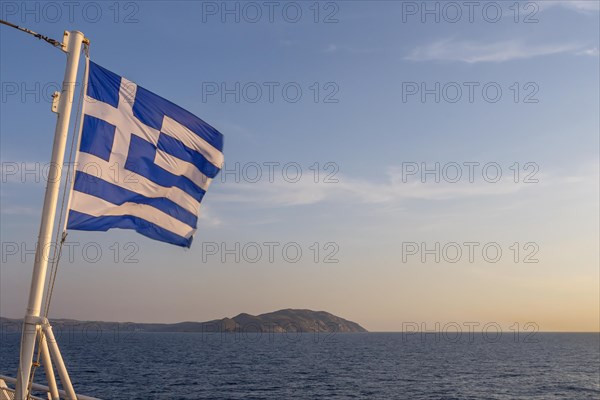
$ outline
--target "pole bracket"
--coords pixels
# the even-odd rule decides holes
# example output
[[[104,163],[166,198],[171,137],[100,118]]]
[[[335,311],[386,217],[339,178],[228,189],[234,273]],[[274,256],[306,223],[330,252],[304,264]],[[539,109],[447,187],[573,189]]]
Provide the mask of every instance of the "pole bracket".
[[[58,113],[58,108],[60,100],[60,93],[59,91],[55,91],[52,95],[52,104],[51,109],[53,113]]]
[[[70,32],[68,31],[64,31],[63,36],[63,40],[60,46],[62,51],[69,53],[68,45],[69,41],[68,39]]]
[[[37,316],[25,316],[24,321],[25,324],[34,325],[42,325],[47,321],[45,318]]]

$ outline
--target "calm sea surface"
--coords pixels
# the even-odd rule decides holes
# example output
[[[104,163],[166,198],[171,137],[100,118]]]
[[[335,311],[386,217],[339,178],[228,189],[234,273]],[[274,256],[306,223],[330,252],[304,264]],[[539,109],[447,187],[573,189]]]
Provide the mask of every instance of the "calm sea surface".
[[[471,341],[466,333],[456,342],[430,335],[423,338],[417,335],[408,336],[400,333],[384,333],[320,335],[309,334],[295,335],[267,334],[259,335],[118,332],[67,330],[58,339],[77,392],[106,399],[311,399],[600,399],[600,336],[596,334],[561,334],[539,333],[532,337],[516,337],[505,332],[499,340],[475,333]],[[17,364],[19,335],[5,333],[2,337],[0,351],[0,373],[14,376]],[[41,367],[37,375],[43,379]]]

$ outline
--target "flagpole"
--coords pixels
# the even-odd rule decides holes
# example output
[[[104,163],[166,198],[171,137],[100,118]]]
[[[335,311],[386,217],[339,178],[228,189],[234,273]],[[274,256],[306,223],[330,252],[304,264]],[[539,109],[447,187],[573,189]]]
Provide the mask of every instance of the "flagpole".
[[[67,61],[63,84],[58,109],[58,116],[56,125],[49,176],[46,188],[32,277],[27,309],[23,324],[20,352],[20,358],[15,391],[15,400],[26,400],[28,396],[27,391],[38,329],[41,323],[40,314],[44,290],[53,230],[61,180],[63,163],[76,82],[81,46],[84,41],[84,34],[78,31],[66,32],[68,41],[66,45]],[[64,386],[66,382],[62,382]]]

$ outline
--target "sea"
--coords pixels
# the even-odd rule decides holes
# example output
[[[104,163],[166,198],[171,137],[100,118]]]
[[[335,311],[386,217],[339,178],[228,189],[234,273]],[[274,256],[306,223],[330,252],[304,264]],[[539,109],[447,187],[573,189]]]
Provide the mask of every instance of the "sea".
[[[267,333],[151,333],[122,329],[103,331],[92,329],[55,329],[62,353],[77,392],[107,400],[196,399],[514,399],[600,399],[600,333],[540,333],[525,336],[505,332],[501,335],[486,335],[476,332],[458,337],[433,333],[422,334],[406,333],[313,333],[291,334]],[[19,334],[4,331],[0,343],[0,374],[14,376],[17,369]],[[36,372],[36,381],[43,384],[44,376],[41,366]]]

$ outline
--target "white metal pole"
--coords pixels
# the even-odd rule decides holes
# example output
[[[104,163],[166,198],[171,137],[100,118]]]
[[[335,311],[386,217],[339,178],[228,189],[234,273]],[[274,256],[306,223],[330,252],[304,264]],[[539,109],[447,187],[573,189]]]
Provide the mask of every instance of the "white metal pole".
[[[49,350],[53,359],[56,364],[56,368],[61,381],[62,386],[67,395],[67,399],[72,400],[78,400],[74,390],[67,370],[59,348],[53,333],[52,327],[47,323],[43,326],[43,330],[47,339]]]
[[[40,342],[41,350],[42,362],[44,366],[45,371],[48,385],[49,389],[49,397],[53,400],[60,400],[59,395],[57,384],[51,359],[49,351],[46,336],[40,328],[39,334],[41,338]]]
[[[20,359],[15,396],[15,400],[27,400],[27,389],[35,346],[37,329],[43,296],[50,249],[60,186],[65,149],[75,89],[78,66],[84,35],[78,31],[71,31],[68,36],[67,53],[67,62],[58,110],[58,114],[48,180],[46,188],[41,221],[27,309],[23,324],[20,353]]]

